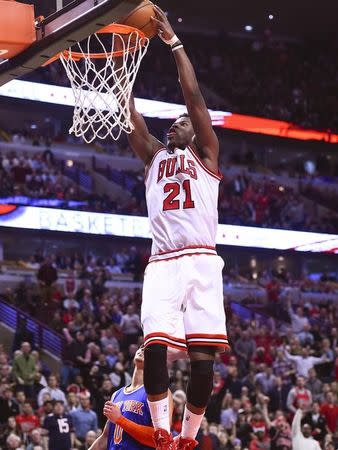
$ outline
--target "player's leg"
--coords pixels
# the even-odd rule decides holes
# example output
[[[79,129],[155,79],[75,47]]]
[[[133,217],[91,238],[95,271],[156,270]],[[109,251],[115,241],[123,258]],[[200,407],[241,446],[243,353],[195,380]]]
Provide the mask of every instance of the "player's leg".
[[[179,450],[194,448],[196,444],[194,440],[203,418],[205,410],[212,390],[214,357],[216,350],[221,350],[229,346],[226,334],[225,316],[223,302],[223,288],[222,271],[224,264],[219,256],[197,255],[189,258],[185,266],[186,275],[189,280],[189,284],[186,294],[186,310],[184,314],[184,323],[188,348],[191,364],[191,374],[187,394],[187,403],[184,414],[181,437],[178,447]]]
[[[186,351],[185,335],[183,324],[183,314],[181,310],[182,298],[182,291],[177,275],[176,260],[172,261],[163,261],[149,264],[145,273],[141,313],[141,317],[145,338],[144,384],[155,432],[154,438],[158,449],[174,449],[174,443],[170,431],[170,413],[168,393],[169,383],[169,378],[167,364],[167,346]]]
[[[167,349],[166,345],[160,344],[151,344],[145,348],[144,357],[144,384],[147,395],[149,407],[151,412],[152,419],[155,430],[159,429],[163,429],[170,432],[169,402],[168,395],[169,383],[170,385],[167,364]]]
[[[191,373],[187,391],[187,403],[185,407],[182,425],[181,437],[178,449],[188,449],[193,448],[197,444],[195,438],[202,422],[207,404],[211,394],[213,386],[213,367],[215,355],[216,347],[200,346],[196,346],[189,349],[189,355],[191,367]]]

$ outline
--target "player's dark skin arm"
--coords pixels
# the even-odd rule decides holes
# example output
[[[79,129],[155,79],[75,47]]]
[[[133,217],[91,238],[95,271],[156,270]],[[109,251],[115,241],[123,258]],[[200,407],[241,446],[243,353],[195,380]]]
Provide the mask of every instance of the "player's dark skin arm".
[[[194,143],[199,154],[205,164],[213,171],[218,171],[218,165],[219,143],[216,135],[212,127],[211,119],[197,81],[195,71],[184,49],[180,48],[173,52],[179,76],[180,83],[190,119],[195,133]],[[159,7],[155,5],[156,17],[152,18],[159,30],[160,37],[168,40],[172,38],[175,34],[164,12]]]
[[[173,52],[179,76],[179,79],[188,112],[195,134],[193,142],[201,158],[208,168],[215,172],[218,172],[218,165],[219,143],[216,135],[212,127],[211,119],[203,97],[199,87],[194,69],[184,49],[180,48]],[[160,37],[166,40],[170,40],[175,34],[164,12],[156,5],[154,5],[156,16],[151,19],[157,24]],[[189,357],[191,361],[208,359],[213,360],[215,356],[195,351],[189,349]],[[187,406],[190,411],[199,415],[205,413],[205,408],[200,408],[195,406],[188,402]],[[163,396],[157,396],[160,398],[149,399],[153,401],[163,398]]]
[[[129,144],[133,150],[139,157],[142,160],[146,167],[150,163],[154,153],[160,148],[165,146],[150,133],[143,117],[136,109],[133,95],[131,95],[130,103],[129,104],[131,116],[131,121],[135,128],[131,133],[127,135]]]

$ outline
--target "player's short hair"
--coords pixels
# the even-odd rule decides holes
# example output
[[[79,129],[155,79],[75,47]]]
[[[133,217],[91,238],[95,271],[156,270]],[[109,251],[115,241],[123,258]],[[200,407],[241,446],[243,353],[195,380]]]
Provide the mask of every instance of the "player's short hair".
[[[185,117],[190,119],[190,117],[188,113],[181,113],[183,114],[179,115],[178,119],[179,118]]]

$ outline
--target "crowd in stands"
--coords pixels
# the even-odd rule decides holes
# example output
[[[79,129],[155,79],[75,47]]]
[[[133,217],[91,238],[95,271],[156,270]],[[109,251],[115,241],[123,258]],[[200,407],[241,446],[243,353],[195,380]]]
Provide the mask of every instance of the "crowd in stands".
[[[269,31],[262,38],[248,39],[233,38],[224,34],[217,36],[206,36],[195,33],[182,34],[181,37],[190,55],[200,81],[204,83],[216,95],[211,95],[208,89],[205,93],[208,105],[211,108],[289,121],[299,125],[334,131],[338,131],[338,117],[336,109],[337,73],[338,69],[336,59],[331,57],[337,52],[337,42],[333,40],[320,42],[290,42],[273,39]],[[176,67],[169,54],[161,47],[161,43],[154,40],[142,64],[135,88],[135,93],[140,97],[166,101],[179,102],[183,101],[177,81]],[[61,85],[69,85],[65,70],[57,64],[53,64],[30,75],[31,80]]]
[[[8,152],[0,155],[0,193],[1,197],[17,196],[28,196],[32,198],[43,198],[64,200],[71,199],[81,200],[81,192],[79,186],[74,183],[69,179],[63,176],[59,167],[54,160],[53,153],[47,149],[42,152],[37,152],[31,156],[27,154],[17,155],[16,152]]]
[[[143,270],[142,257],[136,248],[115,253],[108,261],[92,257],[87,259],[78,254],[52,256],[45,259],[39,250],[29,264],[37,269],[38,292],[31,286],[21,286],[5,299],[47,322],[56,331],[64,336],[65,348],[62,367],[56,374],[43,361],[32,335],[21,320],[18,324],[11,350],[0,348],[0,448],[11,449],[46,450],[45,431],[49,426],[46,416],[52,412],[57,415],[69,413],[73,424],[72,447],[87,450],[104,424],[103,405],[118,388],[130,382],[133,367],[132,359],[142,340],[140,317],[141,292],[138,288],[106,287],[107,273],[119,271],[134,272]],[[232,348],[231,353],[217,354],[213,390],[204,421],[198,434],[199,450],[291,450],[291,422],[297,408],[304,410],[303,434],[317,440],[323,450],[335,450],[338,444],[338,407],[337,394],[338,372],[338,302],[326,302],[316,305],[292,297],[282,288],[300,286],[303,292],[325,291],[330,287],[337,293],[337,284],[324,275],[318,282],[307,280],[293,280],[290,274],[284,272],[274,277],[266,271],[259,274],[256,282],[266,289],[270,316],[245,316],[230,307],[225,296],[228,332]],[[180,433],[187,377],[190,370],[185,360],[179,360],[171,367],[170,374],[175,406],[173,425],[173,433]],[[243,284],[250,282],[247,277],[230,272],[224,275],[225,286],[239,281]],[[57,288],[58,270],[68,270],[67,278]],[[52,288],[48,295],[48,285]]]
[[[302,193],[306,194],[307,198],[303,197],[291,187],[282,186],[272,178],[263,175],[258,178],[244,171],[238,175],[228,175],[225,169],[223,181],[220,186],[219,205],[219,223],[252,226],[334,233],[338,231],[338,216],[334,207],[337,196],[334,190],[329,198],[332,209],[321,210],[318,204],[312,200],[312,196],[323,204],[325,193],[308,183],[302,187]],[[47,150],[30,156],[24,154],[19,156],[14,151],[3,155],[0,159],[0,194],[1,198],[14,197],[22,202],[25,196],[33,199],[44,199],[49,202],[55,199],[59,207],[99,212],[116,213],[136,215],[146,215],[147,211],[145,203],[143,173],[139,172],[113,170],[109,168],[101,169],[101,173],[131,194],[128,201],[114,201],[107,195],[101,195],[85,192],[81,187],[80,182],[76,183],[68,177],[68,168],[60,161],[55,161],[51,151]],[[47,204],[53,206],[53,202]]]

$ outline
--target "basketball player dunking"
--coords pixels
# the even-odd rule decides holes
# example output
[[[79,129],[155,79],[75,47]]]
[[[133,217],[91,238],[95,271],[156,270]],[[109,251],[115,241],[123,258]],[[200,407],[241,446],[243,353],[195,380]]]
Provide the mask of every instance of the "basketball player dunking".
[[[176,36],[163,11],[155,5],[155,15],[152,19],[157,27],[160,38],[170,46],[175,60],[188,114],[178,118],[169,129],[166,147],[150,134],[143,118],[135,109],[133,98],[131,102],[131,118],[135,129],[128,137],[131,147],[144,162],[146,170],[146,198],[153,240],[152,254],[145,272],[141,316],[145,337],[145,352],[144,383],[155,433],[156,448],[160,450],[177,448],[170,433],[168,393],[169,380],[167,366],[167,346],[188,352],[191,364],[191,375],[187,391],[187,403],[184,413],[182,430],[177,449],[193,449],[197,444],[195,438],[201,423],[212,388],[214,355],[216,350],[222,350],[228,346],[225,324],[222,277],[223,261],[214,250],[218,217],[217,205],[219,184],[221,177],[218,167],[219,142],[213,130],[209,114],[197,82],[194,70],[181,42]]]

